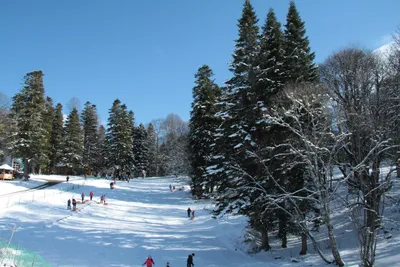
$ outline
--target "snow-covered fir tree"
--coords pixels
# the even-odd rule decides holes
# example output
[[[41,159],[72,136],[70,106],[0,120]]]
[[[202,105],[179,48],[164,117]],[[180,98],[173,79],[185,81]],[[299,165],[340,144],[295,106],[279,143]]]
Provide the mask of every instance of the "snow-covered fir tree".
[[[305,23],[302,21],[294,1],[291,1],[287,15],[284,33],[284,44],[285,58],[284,65],[286,72],[286,81],[291,83],[306,82],[313,82],[318,80],[318,69],[314,64],[315,53],[310,50],[308,37],[306,35]]]
[[[84,144],[83,161],[83,165],[86,170],[90,172],[94,170],[96,163],[96,156],[100,153],[98,145],[98,118],[96,105],[91,104],[89,101],[85,103],[84,109],[81,115],[81,119],[83,127],[84,135]]]
[[[284,55],[281,25],[277,20],[274,12],[271,8],[267,15],[265,23],[262,28],[262,33],[260,39],[260,49],[256,59],[255,80],[252,90],[251,101],[252,108],[248,109],[247,117],[251,135],[252,145],[246,146],[246,153],[251,155],[247,164],[251,168],[243,166],[241,168],[245,169],[248,175],[242,175],[239,185],[246,190],[241,190],[244,197],[243,202],[252,204],[245,206],[245,213],[249,216],[252,227],[256,229],[262,233],[262,242],[261,249],[270,250],[268,231],[273,228],[272,222],[276,220],[274,214],[270,209],[266,212],[265,205],[268,205],[263,197],[263,192],[255,188],[262,186],[264,192],[269,192],[274,191],[274,184],[268,177],[264,169],[267,159],[271,155],[267,153],[268,149],[271,145],[271,138],[276,130],[264,121],[264,117],[269,111],[274,102],[274,97],[281,92],[284,84],[283,53]]]
[[[46,97],[45,106],[44,117],[46,118],[45,121],[46,135],[44,147],[44,154],[46,155],[46,159],[45,160],[42,164],[43,164],[43,169],[44,167],[47,172],[51,169],[49,167],[51,152],[51,142],[50,144],[52,134],[53,122],[55,110],[53,105],[53,101],[50,97]]]
[[[221,103],[219,103],[220,110],[218,114],[221,121],[221,125],[217,132],[217,137],[221,141],[215,143],[221,153],[213,156],[223,160],[223,166],[218,166],[216,170],[208,170],[214,173],[217,171],[225,174],[220,175],[219,190],[223,193],[219,199],[220,209],[225,208],[233,203],[237,203],[236,200],[239,196],[236,189],[237,185],[235,184],[243,174],[242,167],[249,168],[249,156],[246,152],[247,147],[252,145],[251,139],[249,119],[247,116],[253,107],[251,105],[252,89],[255,79],[255,69],[256,59],[259,49],[259,29],[257,25],[258,20],[250,1],[246,0],[242,11],[242,15],[238,22],[239,32],[239,37],[235,42],[235,50],[233,54],[233,60],[230,67],[234,77],[227,81],[227,89],[222,91]]]
[[[123,172],[131,172],[134,166],[133,143],[132,135],[133,113],[129,114],[126,105],[121,103],[120,99],[116,99],[113,104],[109,112],[106,137],[107,147],[107,160],[109,167],[113,169],[115,174],[119,175]]]
[[[63,148],[64,140],[63,142],[64,131],[63,127],[64,123],[63,119],[63,115],[62,111],[63,107],[61,103],[58,103],[55,108],[54,111],[54,115],[52,123],[52,129],[50,141],[50,147],[51,151],[50,158],[50,164],[49,162],[50,169],[52,169],[61,161],[61,157],[63,153]]]
[[[1,93],[0,94],[0,161],[2,161],[5,155],[7,147],[7,139],[11,131],[9,117],[10,99],[5,94]]]
[[[147,132],[143,124],[138,125],[140,126],[134,128],[133,139],[133,152],[135,160],[134,161],[136,173],[137,176],[142,176],[145,172],[147,176],[149,161],[149,156],[148,139]]]
[[[196,80],[195,85],[192,92],[193,98],[190,122],[189,123],[189,153],[191,168],[192,191],[194,195],[201,196],[205,190],[206,193],[210,193],[214,187],[214,183],[210,176],[206,175],[207,167],[211,165],[212,147],[211,145],[214,141],[215,130],[218,126],[219,119],[216,116],[216,104],[219,94],[219,88],[215,83],[213,79],[213,73],[209,66],[205,65],[199,68],[195,76]]]
[[[104,126],[100,125],[98,128],[97,135],[98,136],[97,143],[97,150],[98,152],[96,156],[95,154],[95,167],[94,169],[95,175],[102,174],[106,173],[107,167],[107,151],[106,134],[106,130]]]
[[[34,71],[27,74],[24,78],[24,85],[20,92],[13,97],[13,102],[11,110],[11,114],[14,132],[11,138],[10,149],[12,154],[17,157],[22,157],[24,164],[24,174],[26,178],[30,171],[31,167],[40,165],[47,160],[47,154],[45,154],[48,134],[46,127],[46,121],[44,116],[46,108],[45,105],[45,92],[43,84],[43,71]]]
[[[156,158],[158,150],[157,143],[157,138],[156,133],[154,129],[154,127],[152,123],[150,123],[147,128],[147,138],[148,158],[148,166],[147,168],[148,172],[148,176],[156,176],[157,168],[157,161],[156,163],[157,158]]]
[[[82,128],[80,122],[78,111],[77,109],[73,108],[71,112],[68,116],[64,128],[64,136],[63,153],[61,161],[64,165],[72,169],[73,172],[81,172],[83,165],[82,163],[84,146],[83,141],[83,135]]]

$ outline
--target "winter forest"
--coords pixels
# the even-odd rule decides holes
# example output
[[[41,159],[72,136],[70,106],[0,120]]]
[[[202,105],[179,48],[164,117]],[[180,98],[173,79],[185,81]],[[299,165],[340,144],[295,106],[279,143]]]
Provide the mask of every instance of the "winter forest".
[[[69,101],[67,109],[70,113],[64,119],[63,106],[59,103],[55,105],[50,97],[45,95],[42,71],[34,71],[24,76],[24,86],[19,93],[13,97],[10,109],[6,97],[2,97],[2,140],[7,140],[10,145],[6,146],[6,142],[2,143],[2,155],[9,154],[23,159],[25,176],[31,173],[44,173],[85,174],[104,176],[108,174],[119,176],[158,176],[187,173],[186,155],[187,125],[177,114],[170,114],[164,119],[153,120],[146,128],[143,124],[135,125],[134,113],[118,99],[113,102],[106,127],[99,124],[96,106],[87,100],[81,113],[79,99],[74,98]]]
[[[368,51],[359,47],[351,46],[332,53],[324,62],[317,64],[307,36],[305,25],[294,2],[290,2],[285,22],[279,22],[272,8],[264,18],[258,18],[250,2],[246,0],[238,24],[238,38],[234,40],[235,46],[230,64],[231,78],[224,84],[216,84],[212,69],[206,64],[200,67],[194,77],[193,98],[189,123],[172,113],[163,119],[157,119],[146,125],[136,123],[133,110],[126,106],[123,99],[116,99],[110,108],[106,126],[99,123],[96,104],[86,101],[81,109],[79,99],[73,98],[65,108],[46,94],[44,73],[38,69],[23,76],[24,86],[11,100],[0,94],[0,157],[9,156],[22,159],[26,178],[31,173],[88,175],[126,177],[130,178],[151,176],[188,175],[191,180],[191,192],[194,199],[209,199],[217,203],[213,213],[216,218],[227,214],[247,216],[252,240],[256,251],[270,251],[272,238],[278,238],[282,248],[287,248],[289,236],[298,236],[301,240],[300,256],[307,254],[309,244],[326,263],[344,266],[333,219],[334,209],[346,210],[357,233],[360,262],[364,267],[375,266],[376,250],[385,220],[384,212],[395,177],[400,176],[400,29],[394,31],[394,43],[386,52]],[[326,232],[331,255],[327,255],[314,236],[316,231]]]

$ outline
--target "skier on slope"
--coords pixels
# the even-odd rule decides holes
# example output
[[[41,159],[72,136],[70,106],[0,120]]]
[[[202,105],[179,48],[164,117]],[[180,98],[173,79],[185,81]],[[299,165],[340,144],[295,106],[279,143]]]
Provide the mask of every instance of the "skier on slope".
[[[188,256],[187,263],[187,267],[190,267],[194,266],[193,259],[193,258],[195,255],[193,252],[192,254]]]
[[[191,211],[190,206],[187,210],[188,217],[190,218]]]
[[[151,256],[149,255],[147,259],[144,263],[143,266],[146,265],[146,267],[152,267],[154,263],[155,266],[155,263]]]
[[[85,193],[83,191],[81,195],[82,202],[83,202],[85,197]]]
[[[169,261],[168,263],[167,261],[166,267],[170,267]]]
[[[92,202],[92,199],[94,194],[91,190],[90,195],[90,199]]]

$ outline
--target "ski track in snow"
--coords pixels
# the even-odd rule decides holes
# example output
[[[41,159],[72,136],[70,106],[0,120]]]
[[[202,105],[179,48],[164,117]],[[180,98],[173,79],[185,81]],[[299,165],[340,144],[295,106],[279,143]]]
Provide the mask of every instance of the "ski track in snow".
[[[0,203],[0,240],[7,241],[11,235],[9,228],[15,223],[19,226],[12,240],[13,244],[38,254],[54,267],[128,267],[141,266],[149,254],[153,257],[157,266],[165,266],[168,261],[171,267],[185,266],[188,254],[195,253],[194,262],[196,267],[285,267],[326,266],[308,243],[309,255],[299,257],[300,241],[298,237],[289,236],[287,249],[279,248],[279,242],[273,234],[270,239],[272,251],[253,254],[246,253],[251,245],[243,243],[247,218],[240,216],[226,216],[215,220],[210,213],[213,207],[210,200],[195,201],[191,198],[187,179],[183,177],[179,178],[157,178],[133,179],[130,183],[118,181],[114,190],[109,189],[110,180],[83,180],[79,177],[73,177],[72,182],[59,184],[47,189],[10,197],[6,203]],[[400,266],[399,228],[400,210],[396,202],[388,205],[386,212],[388,221],[385,225],[386,234],[381,232],[377,252],[377,266]],[[332,204],[334,226],[340,252],[348,266],[358,266],[359,261],[356,235],[342,206],[336,201]],[[36,186],[48,179],[65,181],[65,177],[45,176],[38,176],[26,183],[17,181],[1,183],[0,195]],[[96,195],[89,204],[78,205],[79,213],[65,209],[68,198],[80,200],[80,193],[85,192],[87,200],[90,190]],[[326,256],[331,259],[330,251],[326,232],[322,226],[320,233],[314,233]],[[195,210],[196,220],[189,220],[186,211],[188,207]],[[396,181],[391,194],[396,197],[400,191],[400,181]],[[102,194],[107,194],[106,200],[110,205],[97,204]],[[169,192],[169,183],[179,188],[184,187],[184,191]],[[0,200],[6,202],[7,197]],[[393,201],[399,201],[397,196]]]
[[[18,228],[12,243],[37,253],[53,266],[66,266],[81,267],[85,266],[116,267],[141,266],[149,254],[153,257],[157,266],[164,266],[169,261],[172,267],[186,265],[187,256],[192,253],[197,254],[194,258],[195,266],[213,267],[282,266],[276,263],[267,264],[239,250],[235,250],[233,242],[243,234],[242,230],[245,225],[244,218],[234,217],[230,219],[220,220],[213,219],[205,206],[207,202],[202,201],[196,202],[190,198],[187,182],[172,183],[172,178],[161,178],[157,179],[134,179],[129,183],[118,181],[114,190],[109,189],[109,180],[88,180],[84,186],[71,191],[38,200],[34,202],[16,205],[2,211],[0,221],[0,237],[7,240],[11,234],[6,226],[17,222]],[[84,191],[87,196],[91,190],[95,195],[93,201],[89,204],[78,205],[80,212],[73,212],[66,209],[67,199],[74,197],[80,201],[80,193]],[[196,219],[192,221],[188,219],[186,211],[188,207],[195,210]],[[170,192],[168,187],[170,183],[179,188],[185,185],[185,191]],[[108,206],[97,203],[101,194],[107,194]]]

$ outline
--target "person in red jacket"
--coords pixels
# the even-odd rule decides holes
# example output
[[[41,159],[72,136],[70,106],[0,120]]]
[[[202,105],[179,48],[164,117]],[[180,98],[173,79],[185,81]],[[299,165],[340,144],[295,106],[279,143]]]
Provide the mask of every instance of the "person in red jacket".
[[[90,195],[90,199],[92,202],[92,199],[94,194],[91,190]]]
[[[152,267],[154,263],[155,266],[155,263],[151,256],[148,256],[147,260],[144,262],[143,266],[146,265],[146,267]]]

